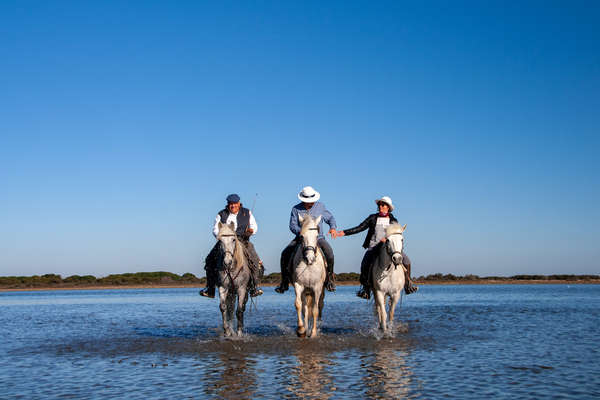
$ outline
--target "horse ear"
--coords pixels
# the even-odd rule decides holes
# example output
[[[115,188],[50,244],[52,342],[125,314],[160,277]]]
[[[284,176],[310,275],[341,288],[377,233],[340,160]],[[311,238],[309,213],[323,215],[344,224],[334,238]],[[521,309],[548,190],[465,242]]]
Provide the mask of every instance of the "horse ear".
[[[320,214],[316,219],[315,222],[316,225],[319,225],[321,221],[322,217]]]
[[[406,230],[407,225],[406,223],[402,228],[402,232],[404,232],[405,228]]]
[[[230,222],[229,225],[229,227],[233,230],[235,230],[235,226],[234,222]]]
[[[298,214],[298,220],[300,224],[303,224],[304,219],[305,219],[303,215],[302,214]]]
[[[221,229],[223,225],[222,222],[219,221],[218,224],[219,231]]]

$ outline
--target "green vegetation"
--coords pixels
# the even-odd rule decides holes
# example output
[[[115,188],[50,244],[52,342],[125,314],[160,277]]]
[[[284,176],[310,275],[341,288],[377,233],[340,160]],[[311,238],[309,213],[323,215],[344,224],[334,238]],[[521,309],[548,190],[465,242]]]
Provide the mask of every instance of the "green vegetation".
[[[186,273],[181,276],[169,272],[160,271],[156,272],[142,272],[136,273],[114,274],[101,278],[97,278],[91,275],[87,275],[83,276],[75,275],[62,279],[61,275],[50,274],[39,276],[36,275],[28,277],[24,276],[16,276],[0,277],[0,288],[18,288],[67,287],[106,286],[152,285],[161,285],[200,284],[204,284],[206,280],[204,277],[198,279],[193,273]]]
[[[487,277],[481,277],[474,275],[457,276],[450,274],[445,274],[438,273],[416,278],[417,281],[424,282],[441,282],[464,281],[513,281],[517,280],[530,281],[534,280],[537,281],[581,281],[600,280],[600,275],[517,275],[506,277],[491,276]]]
[[[16,276],[0,277],[0,289],[51,288],[69,288],[103,286],[111,286],[158,285],[162,286],[193,285],[203,285],[206,281],[205,277],[198,278],[193,273],[185,273],[181,276],[170,272],[160,271],[156,272],[146,272],[115,274],[100,278],[89,275],[82,276],[73,275],[63,279],[60,275],[52,274],[28,276]],[[499,277],[495,276],[481,277],[474,275],[456,276],[452,274],[445,274],[438,273],[416,278],[416,281],[425,283],[444,282],[460,282],[513,281],[596,281],[600,282],[600,275],[516,275],[508,277]],[[358,282],[360,274],[352,272],[336,274],[336,282]],[[281,273],[272,273],[263,277],[262,282],[266,284],[279,284]]]

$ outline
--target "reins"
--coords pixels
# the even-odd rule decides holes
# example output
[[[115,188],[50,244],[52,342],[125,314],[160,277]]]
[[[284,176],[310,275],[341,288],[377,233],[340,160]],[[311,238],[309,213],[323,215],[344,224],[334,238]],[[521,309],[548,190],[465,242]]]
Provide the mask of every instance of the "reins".
[[[243,264],[238,270],[234,277],[232,277],[230,268],[229,267],[225,267],[225,271],[231,282],[232,289],[236,291],[236,286],[234,282],[235,278],[236,280],[243,268]],[[232,252],[228,250],[224,250],[224,254],[228,254],[229,253],[232,257],[235,262],[235,254]],[[220,235],[220,237],[228,237],[237,236],[234,234],[222,234],[224,235]],[[235,246],[238,246],[239,242],[236,237],[235,244]]]

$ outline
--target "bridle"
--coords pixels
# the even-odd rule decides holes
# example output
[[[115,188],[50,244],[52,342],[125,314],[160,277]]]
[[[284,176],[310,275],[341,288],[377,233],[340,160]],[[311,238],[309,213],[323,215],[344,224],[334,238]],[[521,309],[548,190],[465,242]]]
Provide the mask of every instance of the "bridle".
[[[231,282],[231,286],[235,289],[235,285],[234,281],[239,275],[243,268],[239,268],[236,274],[232,277],[231,273],[231,269],[230,266],[227,266],[223,264],[225,268],[224,268],[227,275]],[[226,249],[221,245],[224,255],[230,254],[233,260],[235,261],[235,257],[234,253]],[[234,237],[237,235],[235,234],[224,234],[219,236],[219,238],[224,237]],[[237,240],[235,240],[234,245],[237,246]]]
[[[234,260],[235,258],[234,253],[224,248],[223,244],[221,247],[222,247],[224,255],[225,255],[229,254]],[[234,234],[223,234],[219,236],[219,238],[224,237],[232,237],[237,236]],[[237,243],[234,244],[237,246]],[[227,269],[229,269],[228,267]]]
[[[303,256],[305,259],[305,261],[307,257],[307,253],[312,250],[315,254],[317,251],[316,247],[312,246],[305,246],[303,242]],[[308,230],[315,230],[319,231],[319,228],[317,227],[313,228],[308,228]]]
[[[386,251],[391,258],[393,263],[396,269],[398,265],[395,261],[394,263],[394,257],[395,255],[399,255],[400,256],[400,260],[402,260],[402,255],[401,251],[390,251],[393,250],[389,247],[391,247],[389,244],[390,240],[386,241]],[[388,238],[394,235],[401,235],[401,233],[394,233],[390,235],[389,234]]]

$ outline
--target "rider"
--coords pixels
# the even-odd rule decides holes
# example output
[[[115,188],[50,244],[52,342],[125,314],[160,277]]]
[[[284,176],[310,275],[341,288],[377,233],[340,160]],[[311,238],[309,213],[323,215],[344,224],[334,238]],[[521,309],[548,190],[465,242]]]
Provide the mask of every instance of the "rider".
[[[264,270],[262,262],[257,254],[253,244],[250,241],[250,236],[256,233],[258,228],[256,221],[251,211],[243,207],[237,194],[230,194],[226,199],[227,203],[226,207],[217,213],[213,229],[213,234],[216,238],[219,230],[219,222],[226,224],[233,222],[238,239],[243,243],[248,259],[252,277],[252,284],[249,293],[252,298],[263,294],[260,284],[260,278]],[[199,294],[205,297],[214,298],[215,294],[215,287],[217,279],[217,273],[216,269],[219,255],[219,242],[217,242],[206,258],[205,263],[206,276],[207,280],[206,287]]]
[[[380,247],[386,240],[385,232],[388,225],[397,221],[391,212],[394,208],[391,197],[384,196],[374,201],[378,207],[378,213],[371,214],[359,225],[353,228],[347,229],[337,232],[338,236],[352,235],[368,229],[367,235],[362,246],[367,249],[361,263],[361,270],[360,281],[362,288],[357,292],[357,296],[369,300],[371,291],[370,278],[370,270]],[[407,255],[402,250],[403,264],[406,269],[405,274],[405,285],[404,289],[406,294],[410,294],[417,291],[418,287],[414,285],[410,277],[411,267],[411,262]]]
[[[325,288],[329,291],[335,291],[335,287],[333,270],[334,264],[334,256],[332,248],[326,240],[323,234],[323,220],[330,226],[329,234],[335,239],[337,235],[336,228],[336,221],[332,214],[328,211],[323,203],[319,202],[320,194],[311,187],[307,186],[297,195],[301,202],[293,207],[291,211],[289,226],[290,231],[296,236],[284,250],[281,254],[280,267],[281,265],[281,281],[280,286],[274,289],[277,293],[283,293],[288,289],[291,276],[291,259],[296,249],[302,242],[300,237],[301,225],[299,222],[299,215],[309,215],[313,218],[322,217],[319,227],[318,245],[324,253],[327,265],[327,277],[325,283]]]

